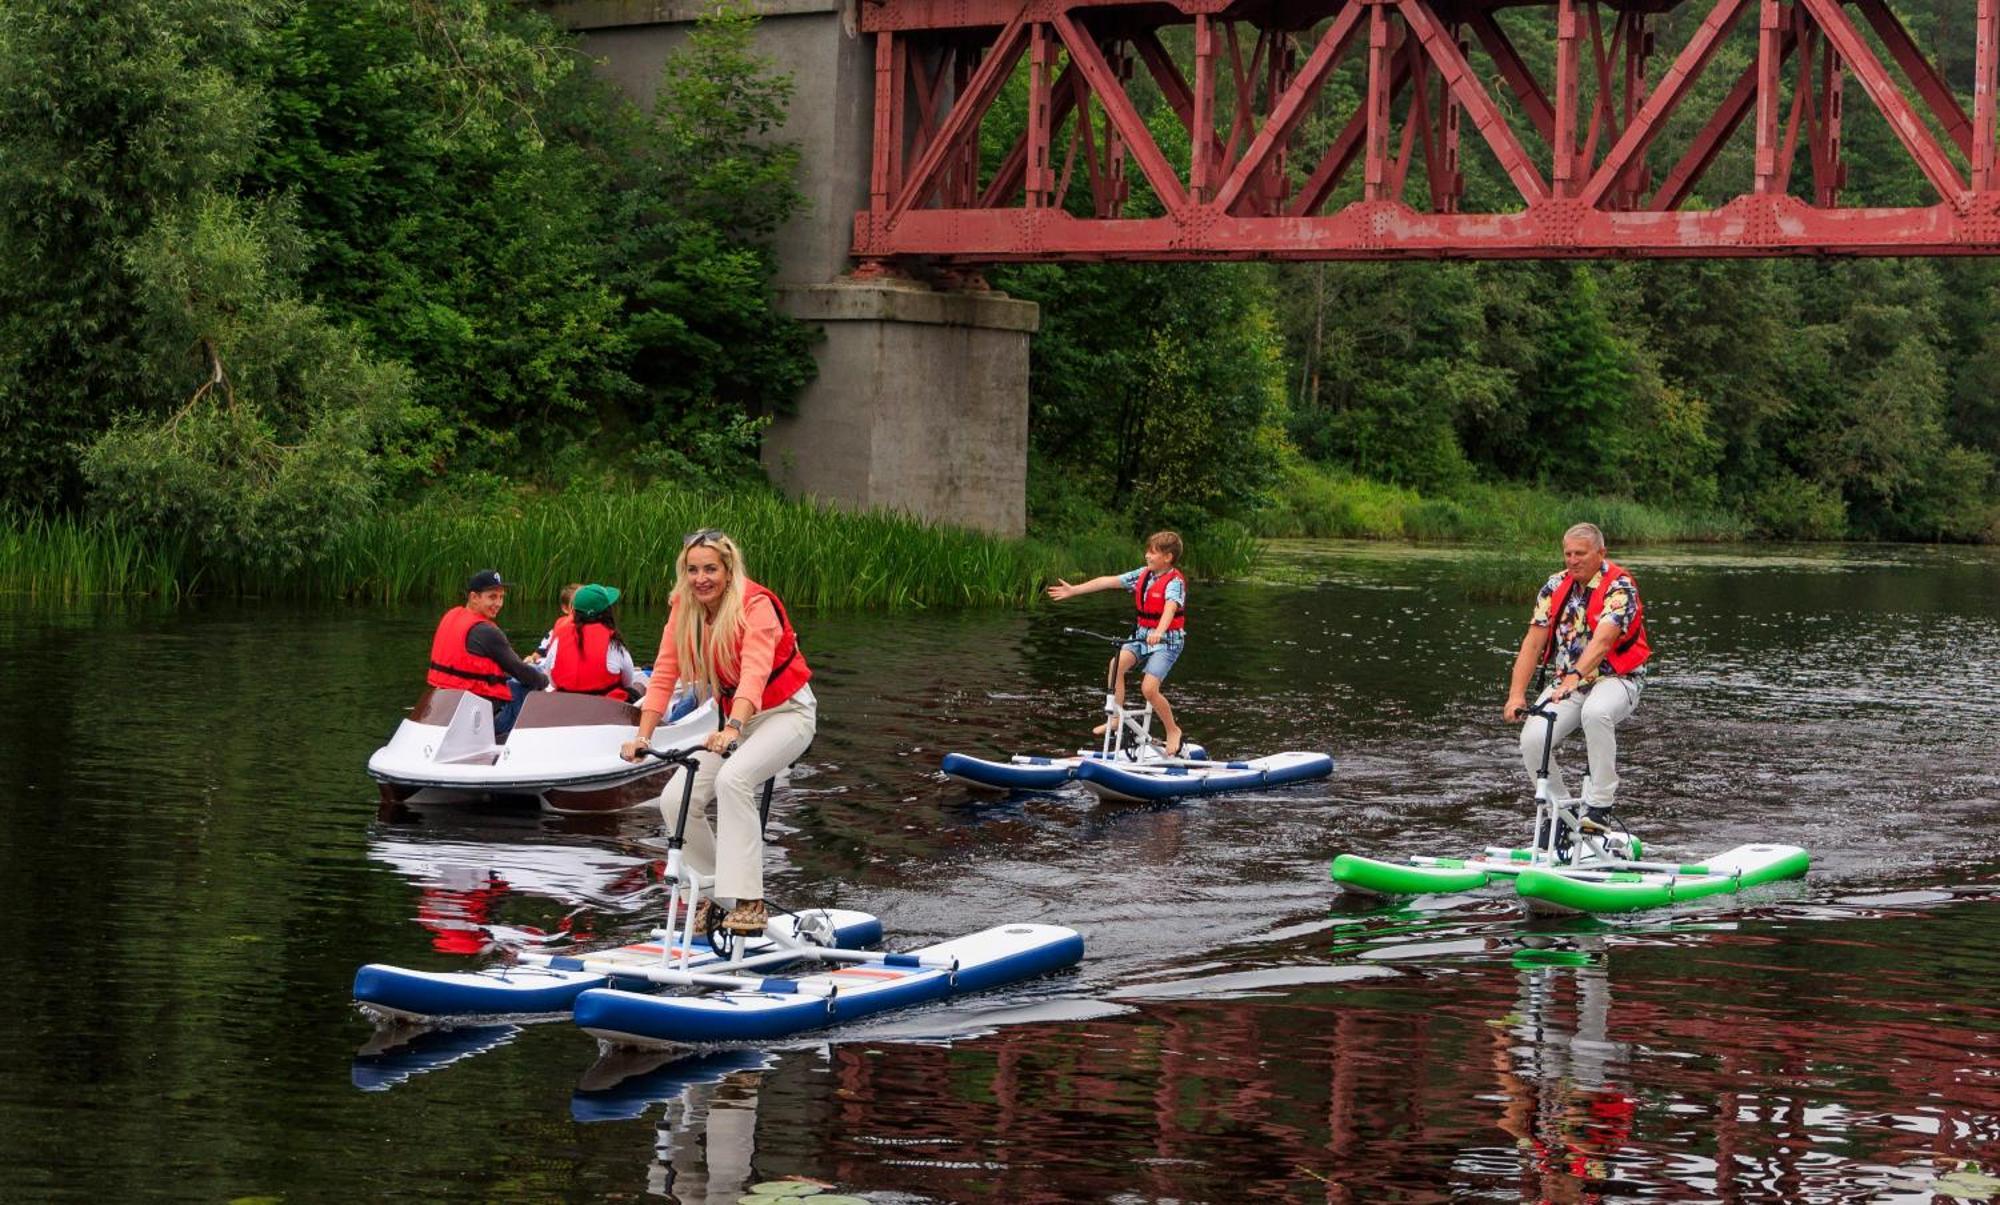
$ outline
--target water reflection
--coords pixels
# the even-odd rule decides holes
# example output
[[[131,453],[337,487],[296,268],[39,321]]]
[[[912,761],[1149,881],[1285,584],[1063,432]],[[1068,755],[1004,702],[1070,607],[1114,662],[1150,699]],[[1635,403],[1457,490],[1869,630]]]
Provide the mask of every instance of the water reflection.
[[[483,954],[496,947],[540,944],[554,940],[588,943],[598,941],[623,918],[636,917],[665,900],[656,860],[589,845],[528,839],[480,840],[384,827],[370,836],[367,853],[372,861],[393,867],[417,887],[415,921],[432,934],[431,947],[436,953],[467,957]]]
[[[1515,1141],[1524,1198],[1554,1201],[1596,1200],[1617,1186],[1616,1163],[1627,1147],[1640,1106],[1627,1089],[1629,1045],[1611,1040],[1610,1019],[1612,999],[1606,939],[1583,937],[1559,944],[1535,943],[1515,952],[1512,960],[1520,969],[1515,1012],[1493,1022],[1491,1064],[1499,1098],[1504,1102],[1496,1124]]]
[[[571,1115],[579,1122],[630,1120],[655,1105],[663,1106],[657,1125],[653,1160],[646,1170],[646,1193],[686,1204],[736,1202],[758,1178],[755,1167],[759,1093],[775,1058],[759,1051],[726,1051],[697,1056],[609,1052],[587,1073],[572,1100]]]
[[[1507,898],[1461,897],[1383,911],[1330,903],[1326,864],[1337,851],[1459,850],[1524,829],[1527,786],[1494,714],[1542,557],[1332,546],[1302,551],[1284,583],[1202,586],[1203,620],[1174,676],[1185,727],[1220,753],[1325,747],[1340,761],[1332,782],[1158,809],[1105,808],[1070,793],[985,805],[937,776],[942,750],[1058,749],[1087,742],[1102,659],[1059,633],[1086,614],[812,615],[805,623],[827,722],[812,754],[779,796],[767,874],[775,896],[879,914],[898,945],[923,945],[1006,916],[1074,924],[1089,950],[1077,973],[827,1034],[825,1044],[765,1049],[712,1083],[632,1088],[634,1118],[578,1123],[592,1044],[566,1024],[440,1035],[369,1052],[346,994],[360,962],[461,969],[480,931],[519,940],[569,931],[620,942],[652,922],[646,859],[629,848],[651,817],[552,819],[524,809],[413,809],[371,826],[377,798],[359,769],[410,694],[436,611],[222,604],[175,608],[0,606],[0,660],[18,683],[87,682],[111,664],[134,699],[114,742],[77,691],[0,691],[0,906],[17,925],[10,1024],[0,1035],[0,1197],[587,1199],[707,1190],[710,1126],[755,1116],[749,1164],[758,1179],[808,1174],[884,1200],[1388,1201],[1571,1197],[1907,1201],[1976,1188],[2000,1163],[2000,961],[1990,936],[2000,877],[2000,634],[2000,557],[1991,550],[1632,550],[1659,633],[1659,674],[1631,725],[1623,806],[1651,847],[1687,859],[1750,840],[1791,839],[1813,850],[1814,872],[1799,888],[1597,926],[1527,923]]]
[[[384,1092],[417,1076],[442,1069],[509,1043],[522,1031],[518,1025],[498,1024],[439,1029],[416,1026],[381,1026],[357,1052],[350,1073],[354,1087],[368,1092]]]

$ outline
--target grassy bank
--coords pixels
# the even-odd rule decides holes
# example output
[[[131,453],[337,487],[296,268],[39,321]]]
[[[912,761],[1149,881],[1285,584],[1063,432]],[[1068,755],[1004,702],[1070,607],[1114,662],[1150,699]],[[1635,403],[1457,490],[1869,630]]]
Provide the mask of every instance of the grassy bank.
[[[1577,521],[1595,522],[1619,547],[1642,543],[1742,540],[1752,535],[1746,522],[1728,514],[1673,511],[1624,499],[1562,494],[1520,485],[1470,485],[1447,497],[1427,497],[1412,490],[1360,478],[1295,459],[1287,465],[1274,503],[1259,514],[1258,535],[1273,538],[1298,537],[1471,542],[1502,544],[1557,543],[1566,528]]]
[[[284,571],[217,561],[195,544],[158,545],[101,524],[39,517],[0,526],[0,591],[58,598],[191,595],[406,601],[448,599],[471,569],[498,565],[523,592],[551,596],[567,581],[598,580],[616,584],[638,603],[661,603],[671,586],[669,568],[687,531],[718,526],[743,543],[752,573],[799,606],[844,609],[1023,605],[1056,576],[1075,580],[1137,565],[1141,542],[1108,522],[1043,527],[1041,539],[1008,540],[878,512],[856,515],[750,488],[723,495],[668,487],[590,486],[556,494],[489,485],[438,490],[417,503],[368,516],[307,563]],[[1746,527],[1729,516],[1681,514],[1624,500],[1563,496],[1519,486],[1473,486],[1447,499],[1335,473],[1295,459],[1273,505],[1260,514],[1257,536],[1472,542],[1502,545],[1553,544],[1570,523],[1587,518],[1602,525],[1616,544],[1745,539]],[[1190,572],[1213,579],[1240,576],[1257,560],[1258,540],[1240,526],[1219,523],[1214,531],[1189,534]]]
[[[599,487],[552,494],[502,489],[474,497],[465,491],[435,493],[413,506],[368,517],[306,565],[284,572],[214,562],[194,546],[158,547],[95,523],[35,519],[0,528],[0,591],[70,598],[97,595],[238,595],[309,599],[430,600],[450,597],[472,569],[497,565],[522,592],[552,596],[564,582],[596,580],[616,584],[638,602],[661,602],[671,587],[670,567],[685,533],[709,526],[726,530],[744,546],[750,573],[801,607],[890,609],[1024,604],[1048,579],[1097,575],[1138,563],[1138,540],[1100,531],[1061,541],[1008,540],[882,513],[855,515],[754,490],[723,496],[657,486],[649,488]],[[1210,574],[1229,575],[1246,570],[1256,547],[1247,537],[1212,551],[1203,565]]]

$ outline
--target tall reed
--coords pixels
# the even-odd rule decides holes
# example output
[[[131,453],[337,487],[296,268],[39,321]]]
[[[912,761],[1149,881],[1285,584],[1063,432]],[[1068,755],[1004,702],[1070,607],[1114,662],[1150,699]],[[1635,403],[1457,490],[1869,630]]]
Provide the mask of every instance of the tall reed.
[[[283,573],[209,560],[192,550],[155,548],[108,526],[36,518],[0,527],[0,591],[73,597],[94,594],[223,594],[400,601],[449,597],[476,568],[497,567],[524,591],[552,595],[564,582],[596,580],[618,585],[633,603],[663,603],[684,534],[707,526],[727,530],[744,548],[750,572],[800,607],[897,609],[1023,604],[1055,577],[1092,576],[1138,563],[1139,541],[1091,533],[1073,543],[1005,539],[883,512],[853,514],[756,490],[723,495],[662,486],[575,488],[560,494],[511,492],[473,498],[443,492],[364,518],[307,564]],[[1256,540],[1239,528],[1191,558],[1212,571],[1239,572],[1255,556]]]
[[[0,523],[0,588],[9,592],[62,598],[140,594],[175,597],[194,576],[179,550],[153,547],[129,533],[68,518],[29,517]]]

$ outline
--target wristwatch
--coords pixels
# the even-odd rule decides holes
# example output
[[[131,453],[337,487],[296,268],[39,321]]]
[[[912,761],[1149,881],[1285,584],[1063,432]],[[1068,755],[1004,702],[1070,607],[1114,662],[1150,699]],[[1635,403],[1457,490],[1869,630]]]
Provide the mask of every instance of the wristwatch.
[[[732,717],[725,721],[725,727],[733,729],[739,733],[744,731],[744,722]]]

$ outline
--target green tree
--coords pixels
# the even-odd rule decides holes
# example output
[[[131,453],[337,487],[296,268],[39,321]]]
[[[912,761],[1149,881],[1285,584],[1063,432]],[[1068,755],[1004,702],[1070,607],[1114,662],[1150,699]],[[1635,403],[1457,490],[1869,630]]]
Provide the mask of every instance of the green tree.
[[[73,503],[78,459],[98,512],[158,537],[196,541],[217,559],[292,566],[368,508],[387,455],[408,455],[402,440],[414,417],[402,371],[374,360],[295,289],[301,241],[287,203],[244,198],[234,191],[260,129],[261,97],[222,66],[261,43],[268,6],[242,0],[121,0],[101,5],[35,0],[0,12],[0,194],[6,196],[0,318],[12,352],[0,390],[8,435],[6,494],[17,505]]]
[[[651,119],[632,130],[611,223],[618,233],[610,245],[611,285],[624,300],[623,324],[630,353],[625,366],[638,393],[635,436],[645,450],[639,461],[682,477],[754,473],[757,439],[772,412],[785,409],[816,372],[811,353],[815,329],[779,314],[770,300],[777,265],[768,240],[805,202],[795,181],[799,151],[774,137],[787,112],[793,84],[752,48],[756,20],[740,7],[722,6],[707,12],[665,67]]]
[[[998,272],[995,283],[1043,305],[1043,325],[1032,347],[1030,440],[1037,457],[1086,487],[1097,503],[1141,526],[1177,525],[1194,529],[1213,519],[1247,517],[1276,476],[1283,410],[1280,344],[1272,320],[1268,270],[1258,265],[1165,265],[1109,264],[1080,267],[1037,265]]]
[[[299,238],[283,208],[209,193],[183,211],[168,211],[126,254],[151,376],[192,389],[186,402],[164,418],[128,413],[91,443],[81,461],[96,510],[128,529],[201,547],[215,559],[282,571],[301,565],[371,508],[388,467],[418,454],[401,443],[428,416],[410,407],[408,372],[399,364],[374,360],[351,331],[330,324],[316,307],[297,297],[290,264]]]
[[[289,5],[280,27],[238,59],[271,95],[272,136],[262,143],[252,177],[268,194],[297,196],[313,249],[304,285],[333,315],[362,325],[376,348],[414,368],[422,396],[462,435],[461,450],[479,464],[531,464],[593,425],[598,409],[633,393],[619,365],[627,352],[619,296],[605,280],[607,168],[588,138],[612,104],[550,19],[529,7],[472,0],[417,4],[402,0]]]
[[[666,64],[655,111],[643,114],[587,70],[569,38],[533,7],[476,1],[413,5],[404,0],[298,5],[251,65],[272,92],[276,129],[257,166],[265,190],[299,196],[315,246],[306,285],[330,310],[364,325],[376,347],[411,364],[422,395],[460,431],[469,463],[559,475],[583,461],[635,462],[680,473],[751,466],[760,412],[785,405],[811,375],[810,329],[780,316],[772,306],[769,236],[798,205],[795,149],[771,139],[790,97],[790,83],[750,50],[755,20],[732,6],[709,11]]]
[[[228,55],[261,38],[265,5],[252,0],[17,0],[0,6],[0,349],[0,501],[39,508],[77,503],[83,491],[74,449],[123,411],[159,409],[187,395],[183,381],[158,374],[159,349],[148,346],[128,254],[156,225],[226,189],[259,133],[260,107],[255,93],[239,86],[224,65]]]
[[[1510,369],[1488,361],[1489,315],[1477,268],[1469,265],[1320,264],[1292,274],[1285,306],[1288,340],[1304,357],[1295,379],[1290,428],[1296,443],[1310,455],[1385,480],[1422,489],[1448,490],[1469,480],[1472,471],[1458,438],[1457,428],[1466,415],[1496,416],[1512,406],[1516,392]]]
[[[1622,425],[1626,419],[1634,377],[1632,351],[1617,333],[1600,290],[1597,272],[1589,266],[1571,266],[1548,301],[1548,313],[1538,332],[1535,373],[1529,390],[1530,429],[1524,434],[1520,462],[1542,481],[1578,490],[1603,488],[1608,471],[1615,468]]]

